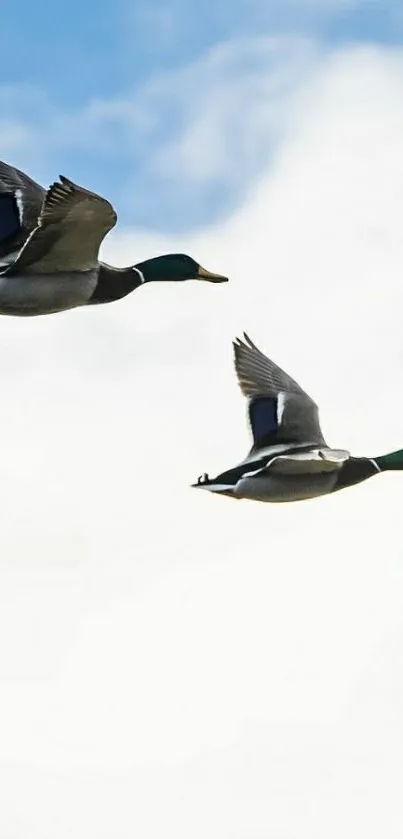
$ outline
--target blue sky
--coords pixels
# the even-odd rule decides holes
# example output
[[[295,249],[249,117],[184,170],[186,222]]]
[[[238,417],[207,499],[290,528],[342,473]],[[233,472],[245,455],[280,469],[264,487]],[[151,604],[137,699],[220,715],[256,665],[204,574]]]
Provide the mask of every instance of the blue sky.
[[[227,163],[238,169],[238,178],[229,177],[224,165],[188,181],[180,165],[170,167],[173,152],[181,145],[187,124],[214,99],[220,87],[225,100],[226,86],[241,75],[260,76],[262,65],[274,76],[280,101],[295,84],[291,65],[302,77],[309,68],[309,49],[320,49],[323,54],[355,41],[399,43],[403,34],[403,16],[395,0],[379,3],[363,0],[234,0],[220,4],[211,0],[196,5],[192,0],[125,1],[89,3],[74,1],[51,5],[24,1],[2,4],[2,42],[1,133],[11,137],[9,154],[3,141],[3,156],[30,172],[46,184],[61,172],[108,195],[118,206],[120,221],[158,230],[178,231],[209,223],[229,211],[258,177],[278,139],[265,127],[260,136],[253,122],[249,130],[250,103],[248,94],[232,107],[238,118],[234,132],[230,115],[215,132],[227,147]],[[274,55],[270,69],[266,65],[271,48],[261,42],[265,39],[286,40],[281,57]],[[241,138],[239,131],[239,108],[245,110]],[[300,51],[307,53],[302,64],[294,58]],[[290,67],[291,78],[284,78],[283,66]]]

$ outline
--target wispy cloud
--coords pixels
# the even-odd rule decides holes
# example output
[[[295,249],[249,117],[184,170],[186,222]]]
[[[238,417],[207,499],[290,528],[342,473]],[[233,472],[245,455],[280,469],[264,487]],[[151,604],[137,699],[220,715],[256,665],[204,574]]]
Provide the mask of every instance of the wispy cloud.
[[[7,95],[3,94],[5,112],[19,110],[22,119],[26,113],[26,155],[28,161],[35,153],[38,176],[46,170],[53,179],[56,161],[79,152],[94,161],[113,160],[119,147],[120,174],[126,193],[126,210],[137,214],[141,224],[154,218],[157,225],[166,215],[172,222],[194,223],[203,219],[196,207],[204,208],[213,198],[219,212],[219,192],[227,208],[239,189],[245,186],[267,162],[268,155],[282,136],[290,106],[290,100],[318,60],[318,49],[308,40],[301,38],[275,38],[257,37],[241,39],[218,45],[185,68],[152,77],[146,83],[125,92],[118,98],[92,100],[82,107],[68,111],[52,104],[41,91],[34,90],[35,118],[28,113],[29,91],[15,88],[11,107],[7,108]],[[195,212],[176,210],[183,202],[194,202]],[[16,147],[18,165],[24,166],[24,149]],[[24,136],[22,123],[20,147]]]
[[[224,31],[228,37],[241,34],[257,34],[263,26],[268,34],[288,33],[297,31],[307,33],[327,24],[331,19],[343,21],[347,31],[356,14],[367,15],[375,5],[374,0],[272,0],[268,3],[263,0],[234,0],[217,4],[213,0],[209,0],[201,7],[195,7],[186,0],[156,0],[151,9],[146,3],[131,3],[129,7],[133,19],[143,32],[148,30],[151,41],[149,48],[151,52],[160,44],[174,48],[179,43],[186,54],[186,43],[183,39],[186,33],[194,46],[199,42],[206,44],[208,37],[208,28],[215,39],[222,39]],[[399,11],[400,6],[397,0],[385,0],[379,13],[392,20]]]
[[[270,145],[279,139],[285,126],[285,119],[290,107],[290,97],[306,77],[318,58],[318,52],[310,41],[298,38],[263,38],[238,40],[218,46],[200,61],[165,81],[158,92],[158,99],[167,99],[170,112],[176,101],[179,117],[177,125],[173,127],[174,137],[166,139],[165,148],[156,156],[154,165],[165,177],[206,184],[211,180],[225,183],[247,177],[254,164],[258,170],[266,160]]]

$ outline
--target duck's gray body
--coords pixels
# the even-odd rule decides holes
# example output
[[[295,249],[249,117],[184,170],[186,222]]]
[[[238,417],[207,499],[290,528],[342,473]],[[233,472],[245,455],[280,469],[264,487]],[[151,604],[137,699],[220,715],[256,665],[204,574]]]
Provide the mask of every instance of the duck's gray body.
[[[11,277],[5,276],[0,276],[0,314],[15,316],[34,316],[54,313],[82,306],[88,304],[97,286],[98,272],[95,268],[85,272],[74,271],[55,274],[29,275]]]
[[[274,503],[305,500],[330,493],[333,489],[336,482],[336,475],[326,475],[320,474],[308,476],[303,475],[295,476],[291,481],[280,475],[275,476],[268,470],[252,478],[246,478],[240,481],[234,488],[232,493],[235,498]]]
[[[268,464],[254,474],[247,473],[234,485],[233,494],[236,498],[242,498],[274,503],[303,500],[327,494],[333,491],[337,483],[338,474],[341,466],[349,456],[347,452],[336,452],[330,449],[324,449],[309,453],[313,456],[311,460],[296,452],[281,456],[270,458]]]
[[[193,486],[237,499],[247,499],[271,503],[298,501],[325,495],[366,479],[380,471],[376,461],[368,458],[352,458],[348,451],[329,448],[322,434],[317,406],[295,381],[272,361],[262,354],[245,334],[245,341],[238,340],[234,343],[236,372],[241,389],[248,400],[249,417],[254,443],[249,455],[237,466],[211,479],[205,475]]]
[[[205,489],[234,497],[272,503],[299,501],[328,494],[341,487],[341,475],[345,466],[351,459],[347,451],[331,449],[325,446],[319,449],[308,444],[299,446],[284,446],[283,453],[279,454],[273,445],[274,452],[267,449],[264,457],[252,461],[248,459],[234,469],[221,474],[211,481],[204,479],[198,485]]]

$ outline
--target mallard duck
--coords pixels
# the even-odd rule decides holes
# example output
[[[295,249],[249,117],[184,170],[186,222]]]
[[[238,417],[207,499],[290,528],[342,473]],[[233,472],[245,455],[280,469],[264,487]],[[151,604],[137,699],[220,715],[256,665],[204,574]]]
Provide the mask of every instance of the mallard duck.
[[[152,281],[182,281],[192,279],[218,283],[227,281],[227,277],[207,271],[189,256],[182,254],[171,254],[148,260],[126,268],[116,268],[98,260],[99,248],[104,237],[115,225],[117,218],[115,210],[106,199],[75,184],[63,176],[46,191],[21,171],[0,162],[0,314],[29,316],[53,313],[81,306],[107,303],[120,299],[143,284]]]
[[[244,332],[244,340],[236,339],[234,343],[235,367],[239,385],[248,402],[248,414],[253,437],[253,446],[241,464],[210,479],[206,473],[200,477],[194,487],[238,499],[244,498],[265,502],[283,502],[303,500],[327,494],[358,483],[385,470],[403,470],[403,450],[372,458],[352,457],[349,451],[329,448],[321,432],[317,405],[290,376],[262,353]]]

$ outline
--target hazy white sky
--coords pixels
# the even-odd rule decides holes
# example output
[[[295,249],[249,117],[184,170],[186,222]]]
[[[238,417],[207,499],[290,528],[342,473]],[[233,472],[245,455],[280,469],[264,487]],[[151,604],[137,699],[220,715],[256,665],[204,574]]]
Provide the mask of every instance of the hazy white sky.
[[[233,373],[231,339],[244,329],[319,402],[324,434],[332,445],[371,456],[402,447],[403,289],[403,51],[352,48],[317,60],[281,114],[281,138],[270,166],[236,212],[220,225],[183,240],[128,230],[109,236],[102,255],[123,264],[168,250],[187,250],[209,268],[230,274],[231,285],[192,284],[146,287],[118,304],[27,321],[3,318],[0,323],[1,424],[0,689],[0,835],[6,839],[133,839],[189,839],[374,839],[402,837],[403,563],[402,511],[403,474],[384,475],[335,496],[297,505],[259,505],[194,492],[188,487],[202,471],[216,472],[237,463],[249,449],[244,404]],[[190,121],[186,153],[194,166],[204,166],[204,147]],[[268,93],[256,99],[256,125],[267,121]]]

